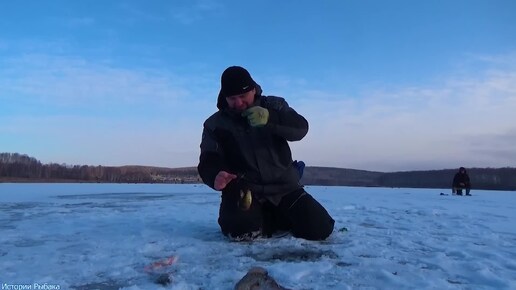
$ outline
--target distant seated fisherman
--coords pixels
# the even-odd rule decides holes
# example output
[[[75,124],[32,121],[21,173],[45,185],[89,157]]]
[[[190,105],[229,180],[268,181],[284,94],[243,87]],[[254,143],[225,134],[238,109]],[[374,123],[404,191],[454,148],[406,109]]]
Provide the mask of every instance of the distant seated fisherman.
[[[258,236],[271,237],[275,232],[290,231],[293,236],[310,240],[324,240],[333,232],[334,221],[323,206],[304,190],[300,182],[304,166],[302,161],[297,162],[293,160],[288,142],[301,140],[308,133],[308,121],[289,106],[283,98],[272,96],[263,96],[261,88],[252,78],[248,71],[241,67],[233,66],[226,69],[221,75],[221,89],[218,96],[217,105],[218,110],[204,122],[198,171],[204,183],[215,190],[222,191],[218,222],[223,234],[235,240],[249,240]]]
[[[459,195],[462,195],[462,190],[465,189],[465,192],[467,196],[471,196],[470,192],[471,186],[470,179],[464,167],[460,167],[458,172],[455,175],[453,179],[452,189],[452,193]]]

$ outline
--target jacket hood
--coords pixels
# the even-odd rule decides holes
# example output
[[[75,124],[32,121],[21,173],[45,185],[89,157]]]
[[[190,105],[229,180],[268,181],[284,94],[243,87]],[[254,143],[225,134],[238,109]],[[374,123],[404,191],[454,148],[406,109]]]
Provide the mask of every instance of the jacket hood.
[[[222,91],[219,91],[218,97],[217,100],[217,107],[219,110],[223,110],[229,107],[226,100],[222,93]],[[262,90],[260,86],[260,85],[255,82],[255,91],[256,89],[255,97],[257,96],[261,96],[262,94]]]

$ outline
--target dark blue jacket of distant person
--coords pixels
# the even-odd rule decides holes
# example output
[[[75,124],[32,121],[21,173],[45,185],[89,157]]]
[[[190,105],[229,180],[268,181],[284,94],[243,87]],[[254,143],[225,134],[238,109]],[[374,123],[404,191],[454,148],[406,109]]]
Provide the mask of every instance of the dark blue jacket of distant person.
[[[217,101],[218,110],[204,122],[198,171],[204,183],[214,189],[222,191],[222,200],[219,215],[219,224],[225,235],[233,236],[249,235],[253,232],[260,231],[270,233],[282,226],[292,231],[294,235],[309,239],[325,239],[333,229],[333,220],[321,205],[305,192],[300,182],[300,172],[293,160],[288,142],[302,140],[307,133],[309,126],[307,120],[290,106],[284,98],[273,96],[264,96],[260,87],[252,78],[247,70],[238,66],[233,66],[226,69],[221,76],[221,88]],[[244,211],[238,209],[239,196],[248,189],[252,192],[253,202],[250,210]],[[281,219],[280,223],[265,225],[268,215],[263,212],[273,213],[275,222]],[[307,223],[305,219],[312,219],[319,229]],[[301,222],[305,223],[306,230],[300,230]],[[303,213],[307,216],[302,219],[297,216]]]
[[[456,194],[462,195],[462,189],[466,189],[466,194],[469,194],[471,188],[471,184],[469,176],[467,173],[466,169],[464,167],[460,167],[458,172],[455,174],[453,179],[452,186],[453,192],[458,193]]]

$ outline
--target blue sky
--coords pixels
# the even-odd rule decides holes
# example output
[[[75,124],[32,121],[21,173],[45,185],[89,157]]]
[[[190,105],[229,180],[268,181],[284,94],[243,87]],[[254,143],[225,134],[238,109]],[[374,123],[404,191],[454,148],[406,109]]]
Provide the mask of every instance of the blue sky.
[[[203,121],[214,112],[221,72],[229,65],[245,66],[267,94],[281,96],[310,122],[310,131],[304,140],[291,144],[294,157],[314,166],[329,166],[386,171],[467,167],[516,167],[516,1],[477,1],[207,1],[0,1],[0,152],[17,152],[27,154],[45,162],[97,165],[151,165],[169,167],[193,166],[197,164]]]

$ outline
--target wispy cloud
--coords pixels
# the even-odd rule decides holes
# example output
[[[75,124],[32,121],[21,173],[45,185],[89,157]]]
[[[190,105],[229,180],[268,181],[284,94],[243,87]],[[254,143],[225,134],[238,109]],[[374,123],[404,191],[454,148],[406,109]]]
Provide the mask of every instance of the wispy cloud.
[[[1,98],[14,100],[21,97],[38,102],[50,103],[58,105],[77,106],[119,105],[130,104],[169,104],[190,93],[185,89],[184,83],[188,82],[187,78],[176,76],[169,72],[145,70],[134,70],[119,68],[100,63],[92,63],[82,59],[42,55],[28,55],[21,57],[4,61],[4,66],[8,69],[0,72],[0,85],[10,94],[2,94]]]
[[[311,131],[305,142],[294,145],[299,155],[312,157],[314,163],[325,163],[330,162],[337,166],[343,166],[384,170],[417,168],[426,169],[438,167],[455,167],[459,164],[470,166],[507,166],[516,164],[516,149],[509,145],[515,129],[514,114],[516,107],[516,72],[512,69],[501,70],[492,67],[482,73],[467,77],[458,77],[450,76],[448,80],[434,85],[386,90],[379,89],[364,91],[360,95],[344,99],[312,102],[303,99],[300,103],[299,111],[305,114],[311,122]],[[367,164],[385,164],[384,168],[376,166],[369,168]],[[494,161],[489,156],[505,156]],[[312,151],[317,147],[317,155]]]
[[[191,166],[197,162],[202,127],[199,120],[194,126],[189,120],[180,119],[167,121],[148,119],[135,121],[131,119],[119,119],[106,116],[80,116],[63,113],[51,116],[24,116],[8,118],[0,118],[3,122],[0,126],[0,151],[17,152],[25,153],[40,159],[44,162],[54,162],[72,164],[105,165],[153,165],[173,167]],[[11,136],[16,138],[12,140],[6,140]]]
[[[76,18],[71,18],[67,20],[67,24],[72,27],[84,27],[94,25],[96,22],[95,18],[91,17],[74,17]]]
[[[15,151],[33,140],[45,140],[45,148],[68,148],[51,156],[42,151],[26,152],[44,160],[77,164],[140,164],[166,166],[189,166],[197,163],[202,122],[215,110],[215,94],[218,89],[218,77],[210,73],[203,76],[182,74],[168,70],[129,69],[102,62],[93,62],[78,58],[37,55],[0,60],[3,69],[0,73],[0,100],[5,104],[13,104],[51,107],[56,110],[46,110],[47,114],[35,115],[21,111],[11,117],[1,116],[0,129],[2,145]],[[292,143],[294,158],[304,160],[310,165],[323,165],[387,171],[400,170],[450,168],[460,166],[514,166],[516,162],[514,111],[516,107],[516,62],[497,65],[498,60],[484,64],[484,69],[468,74],[451,75],[431,84],[406,87],[367,87],[352,92],[344,90],[322,89],[302,79],[290,80],[286,77],[271,77],[277,82],[264,81],[273,86],[267,93],[275,94],[274,87],[281,88],[279,94],[285,96],[289,103],[310,121],[310,132],[303,141]],[[80,114],[72,109],[87,110],[89,114]]]
[[[132,25],[132,24],[150,22],[150,23],[161,22],[166,21],[166,18],[160,13],[149,11],[145,8],[145,3],[133,2],[124,2],[115,4],[118,11],[117,12],[123,17],[117,17],[115,22],[122,23]]]
[[[495,159],[498,162],[514,162],[516,154],[516,125],[514,128],[509,130],[498,133],[478,135],[473,135],[465,138],[467,143],[471,144],[472,150],[478,156],[485,156],[486,161]],[[513,165],[516,163],[510,163],[509,165]]]
[[[190,25],[203,19],[208,15],[221,11],[223,7],[219,2],[212,0],[197,0],[192,2],[194,3],[189,2],[189,5],[181,7],[176,6],[172,8],[172,17],[180,23],[186,25]]]
[[[73,57],[29,54],[25,56],[0,60],[1,65],[6,69],[0,70],[0,101],[3,105],[0,116],[0,151],[19,152],[32,155],[44,162],[63,162],[71,164],[103,164],[107,165],[144,164],[164,166],[189,166],[196,163],[203,121],[215,108],[215,97],[207,92],[216,90],[208,87],[212,82],[198,75],[193,76],[183,75],[164,70],[129,69]],[[38,146],[33,146],[37,139]]]

